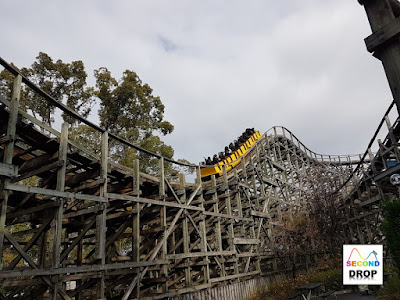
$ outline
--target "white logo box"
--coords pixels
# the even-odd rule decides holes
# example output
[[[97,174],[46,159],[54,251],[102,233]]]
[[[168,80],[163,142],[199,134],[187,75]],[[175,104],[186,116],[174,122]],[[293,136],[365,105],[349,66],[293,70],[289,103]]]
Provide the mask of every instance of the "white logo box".
[[[355,244],[353,245],[343,245],[343,285],[383,285],[383,245],[365,245]]]

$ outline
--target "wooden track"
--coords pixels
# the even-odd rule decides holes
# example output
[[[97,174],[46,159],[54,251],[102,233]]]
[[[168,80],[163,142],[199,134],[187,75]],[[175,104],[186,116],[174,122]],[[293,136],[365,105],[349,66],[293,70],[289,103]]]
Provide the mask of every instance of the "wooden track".
[[[374,155],[369,147],[366,157],[319,155],[308,149],[287,128],[275,127],[266,132],[236,168],[220,177],[202,182],[198,166],[194,183],[187,183],[184,174],[172,179],[164,173],[165,158],[159,157],[159,172],[155,176],[139,172],[140,161],[135,160],[133,170],[110,160],[108,143],[113,137],[103,130],[100,155],[94,153],[69,139],[67,123],[58,132],[18,109],[19,93],[22,82],[31,87],[19,74],[15,74],[13,99],[0,98],[0,177],[1,181],[0,250],[2,261],[0,269],[0,299],[132,299],[158,299],[172,297],[258,277],[284,274],[292,269],[277,249],[286,243],[279,234],[285,224],[305,203],[305,191],[311,191],[313,187],[307,184],[314,171],[323,167],[325,174],[339,174],[340,180],[331,183],[331,192],[340,194],[347,199],[347,205],[338,209],[350,210],[351,214],[344,214],[348,227],[343,234],[344,242],[378,242],[383,239],[379,229],[380,214],[379,203],[384,196],[398,193],[387,181],[388,176],[397,170],[396,166],[388,167],[387,161],[400,161],[398,146],[400,128],[398,120],[391,124],[387,113],[383,119],[388,129],[385,141],[379,142],[380,150]],[[317,260],[318,248],[310,238],[310,253],[298,260],[299,267],[307,267]],[[49,101],[53,101],[48,95],[42,95]]]

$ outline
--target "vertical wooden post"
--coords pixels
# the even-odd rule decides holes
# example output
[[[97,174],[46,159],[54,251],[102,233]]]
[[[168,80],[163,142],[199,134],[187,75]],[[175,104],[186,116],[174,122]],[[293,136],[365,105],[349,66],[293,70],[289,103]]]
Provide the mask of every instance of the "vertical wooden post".
[[[190,250],[190,241],[188,225],[189,221],[187,214],[187,211],[183,212],[184,217],[182,221],[182,226],[183,246],[183,250],[184,254],[189,254]],[[186,265],[185,268],[185,286],[188,287],[192,286],[191,275],[190,258],[187,258],[184,260]],[[185,175],[181,173],[179,173],[179,185],[180,189],[185,189]],[[181,197],[180,196],[181,203],[185,203],[186,201],[186,193],[187,192],[183,193]]]
[[[64,199],[58,197],[59,205],[55,213],[54,228],[53,227],[54,238],[52,246],[52,268],[58,268],[60,264],[61,243],[62,235],[62,226],[64,203]],[[62,125],[60,141],[58,159],[62,164],[59,168],[57,172],[57,182],[56,189],[59,191],[64,191],[65,187],[65,178],[67,161],[68,143],[68,128],[69,124],[65,122]],[[57,299],[58,290],[60,287],[58,281],[58,276],[55,276],[56,281],[54,284],[54,288],[52,297],[55,300]]]
[[[216,217],[215,228],[215,235],[217,251],[223,251],[222,237],[221,226],[221,222],[220,217]],[[215,175],[211,175],[211,187],[214,192],[212,196],[212,200],[216,202],[213,204],[214,212],[215,213],[219,214],[219,204],[218,195],[216,187],[216,179]],[[221,268],[221,272],[222,276],[226,276],[225,265],[225,260],[224,256],[222,256],[220,262]]]
[[[133,218],[132,229],[133,240],[132,243],[133,245],[132,254],[133,252],[132,259],[135,263],[140,261],[140,212],[141,210],[140,203],[135,203],[134,207],[135,211]],[[139,194],[140,192],[140,179],[139,164],[139,160],[135,159],[133,164],[134,168],[134,173],[133,192]],[[140,283],[139,281],[135,288],[134,293],[139,300],[140,294]],[[137,268],[136,275],[139,280],[140,277],[140,268]]]
[[[377,39],[381,42],[378,45],[374,46],[370,43],[370,39],[365,39],[368,51],[373,52],[375,57],[381,60],[397,107],[398,112],[400,112],[400,57],[399,55],[400,51],[399,32],[393,33],[389,31],[398,27],[396,21],[397,16],[392,8],[396,8],[397,12],[400,8],[399,2],[395,0],[358,0],[364,6],[373,34],[378,35]],[[394,39],[390,37],[394,35]]]
[[[80,266],[82,265],[83,257],[83,239],[81,239],[78,244],[77,247],[77,265]],[[80,300],[82,299],[80,291],[75,297],[75,300]],[[78,287],[84,281],[80,280],[77,280],[76,283]],[[81,216],[80,220],[83,224],[84,216]]]
[[[135,194],[140,194],[140,172],[139,159],[135,159],[133,162],[133,168],[134,172],[133,177],[133,187],[132,189]]]
[[[10,109],[9,116],[7,132],[9,139],[8,143],[6,144],[3,162],[8,164],[12,164],[14,147],[15,142],[16,128],[18,117],[18,111],[22,79],[21,75],[17,75],[14,80],[13,90]],[[0,210],[0,270],[2,270],[2,263],[4,239],[5,230],[6,214],[8,202],[9,192],[3,189],[8,180],[2,179],[0,182],[0,199],[1,203]]]
[[[107,232],[106,222],[107,204],[103,203],[101,205],[102,210],[100,212],[96,217],[96,232],[97,236],[96,249],[97,258],[101,265],[105,265],[106,251],[106,230]],[[100,188],[100,196],[105,197],[107,193],[108,173],[108,132],[104,132],[102,135],[101,144],[101,166],[100,177],[104,181]],[[103,270],[98,281],[97,297],[100,299],[105,299],[105,274]]]
[[[205,217],[203,214],[200,220],[201,243],[201,251],[205,253],[207,252],[207,233],[206,228]],[[203,261],[205,264],[203,268],[204,278],[204,283],[208,283],[210,277],[209,264],[209,260],[208,256],[204,256]],[[197,169],[197,174],[196,183],[200,185],[202,184],[201,177],[201,173],[200,166],[198,166]],[[201,194],[198,199],[199,199],[201,208],[204,208],[204,203],[202,194]]]
[[[229,250],[233,251],[235,250],[235,246],[233,242],[233,241],[235,237],[233,224],[234,220],[229,218],[228,223],[229,221],[228,230],[228,240],[229,246],[230,244]],[[231,201],[229,191],[228,189],[225,191],[226,197],[226,202],[227,214],[231,216],[233,216],[232,211]],[[228,187],[228,181],[227,176],[226,165],[223,165],[223,176],[224,184]],[[239,274],[238,264],[237,259],[234,264],[234,271],[235,275]]]
[[[164,202],[166,197],[165,190],[165,182],[164,159],[162,156],[159,160],[159,196]],[[164,233],[163,232],[164,237],[166,235],[167,225],[167,215],[166,206],[162,206],[160,209],[160,213],[161,227]],[[163,242],[161,253],[161,259],[164,260],[166,259],[168,242],[166,238]],[[168,269],[167,265],[163,264],[161,268],[161,274],[166,280],[168,277]],[[166,281],[162,286],[163,293],[168,291],[167,279]]]

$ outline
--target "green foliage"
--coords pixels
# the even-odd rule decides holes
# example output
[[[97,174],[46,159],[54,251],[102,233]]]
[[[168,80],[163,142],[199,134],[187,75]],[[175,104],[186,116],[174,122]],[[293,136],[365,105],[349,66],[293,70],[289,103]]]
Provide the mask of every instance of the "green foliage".
[[[13,84],[14,80],[14,76],[8,71],[4,69],[0,73],[0,93],[6,97],[7,99],[11,99],[12,95]],[[12,63],[10,64],[15,68],[16,68]]]
[[[86,125],[79,125],[79,126],[72,128],[69,132],[69,138],[74,141],[79,145],[95,154],[100,154],[101,148],[101,136],[100,132],[97,131],[90,127]]]
[[[174,153],[173,148],[163,142],[157,134],[167,135],[173,131],[173,125],[164,120],[164,106],[159,97],[152,94],[153,91],[148,84],[143,84],[135,72],[128,70],[124,72],[122,77],[119,82],[113,77],[108,69],[103,67],[95,70],[96,84],[96,95],[100,100],[100,107],[99,114],[101,126],[105,128],[110,132],[115,134],[147,150],[168,158],[172,158]],[[126,146],[116,143],[110,142],[110,153],[113,159],[126,166],[132,167],[134,159],[138,158],[140,161],[140,167],[142,171],[148,172],[154,174],[158,172],[158,159],[137,151]],[[176,174],[170,163],[165,162],[165,172],[168,174]]]
[[[385,235],[390,253],[391,257],[393,258],[394,264],[397,268],[399,272],[400,268],[400,199],[389,199],[384,202],[382,207],[383,211],[384,220],[382,224],[382,229]]]
[[[379,300],[400,300],[400,277],[398,274],[390,278],[385,282],[384,283],[383,287],[380,289],[378,297]]]
[[[89,114],[94,101],[99,101],[100,107],[99,113],[100,125],[112,133],[136,145],[165,157],[172,158],[174,154],[173,148],[162,141],[160,137],[171,133],[174,129],[173,125],[164,119],[164,105],[159,97],[153,95],[153,91],[149,85],[142,82],[138,75],[130,70],[126,70],[119,81],[113,77],[108,69],[103,67],[94,71],[96,82],[95,88],[87,86],[86,81],[87,75],[82,61],[74,61],[65,64],[61,59],[54,61],[47,53],[40,52],[35,61],[30,68],[21,68],[21,73],[58,101],[62,102],[86,118]],[[134,160],[138,158],[140,162],[141,171],[156,174],[158,170],[158,159],[137,151],[110,139],[109,144],[109,153],[113,160],[131,168]],[[21,108],[27,111],[31,111],[35,117],[40,117],[44,123],[52,125],[55,107],[29,89],[24,86],[21,91]],[[70,138],[95,153],[100,153],[100,134],[84,124],[70,128]],[[11,96],[14,76],[5,70],[0,73],[0,92],[9,98]],[[178,171],[170,162],[164,162],[165,174],[176,175]],[[75,126],[75,121],[67,115],[63,115],[64,120]]]
[[[61,60],[54,61],[47,53],[40,52],[35,61],[30,68],[23,68],[20,70],[22,74],[48,94],[58,101],[62,102],[85,117],[89,116],[94,99],[93,95],[94,89],[86,86],[86,82],[87,74],[82,61],[73,61],[70,63],[65,63]],[[20,104],[22,109],[32,111],[35,117],[38,116],[46,123],[50,125],[54,120],[51,114],[56,110],[54,106],[49,104],[49,102],[28,88],[23,86],[21,93],[21,99]],[[11,94],[13,77],[9,72],[4,70],[0,75],[0,92],[9,97]],[[64,120],[72,124],[76,122],[64,114]]]
[[[137,137],[146,138],[157,131],[164,135],[171,133],[173,130],[173,125],[164,120],[164,106],[159,97],[151,95],[153,91],[148,84],[144,84],[134,71],[126,70],[119,82],[113,77],[108,69],[103,67],[95,71],[96,83],[96,94],[101,101],[99,113],[101,125],[111,132]]]

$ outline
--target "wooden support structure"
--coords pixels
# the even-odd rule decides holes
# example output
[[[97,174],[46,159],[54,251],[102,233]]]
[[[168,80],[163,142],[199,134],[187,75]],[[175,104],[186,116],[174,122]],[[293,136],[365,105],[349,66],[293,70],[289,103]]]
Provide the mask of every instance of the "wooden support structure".
[[[21,75],[16,76],[14,81],[12,98],[10,104],[10,111],[8,120],[8,124],[6,134],[8,138],[8,141],[5,147],[4,152],[3,160],[4,164],[12,165],[13,161],[13,153],[15,142],[16,131],[16,127],[18,119],[18,109],[20,97],[22,79]],[[3,267],[3,255],[4,247],[3,249],[4,241],[5,229],[7,206],[8,208],[8,198],[10,194],[9,190],[5,190],[5,186],[9,180],[7,177],[2,177],[0,180],[0,223],[0,271]]]
[[[400,3],[396,0],[358,0],[364,6],[373,33],[365,39],[367,50],[382,62],[387,78],[390,87],[397,107],[398,112],[400,112],[400,44],[399,40],[400,34],[400,19],[398,18],[400,15]]]
[[[170,175],[166,164],[174,161],[158,156],[158,173],[150,174],[140,171],[140,161],[136,159],[130,168],[113,161],[109,152],[109,146],[122,141],[109,133],[96,127],[101,135],[101,154],[96,154],[68,138],[68,124],[62,124],[61,133],[17,108],[22,81],[32,89],[33,85],[16,74],[12,99],[0,99],[0,192],[1,196],[0,227],[0,285],[8,288],[0,293],[0,298],[15,299],[24,297],[28,299],[157,299],[176,296],[218,286],[222,287],[262,276],[273,276],[291,272],[287,258],[281,255],[281,249],[289,243],[288,237],[283,235],[284,225],[293,221],[293,215],[306,204],[304,194],[315,188],[307,181],[321,168],[327,176],[341,175],[340,182],[332,182],[332,189],[348,201],[350,214],[346,215],[348,226],[346,234],[349,241],[377,242],[383,239],[376,220],[380,213],[379,202],[392,190],[388,188],[387,176],[397,168],[393,163],[400,162],[398,146],[400,127],[400,120],[390,121],[387,112],[382,123],[386,124],[386,138],[379,142],[379,153],[372,153],[370,145],[364,157],[326,156],[312,152],[286,128],[274,127],[263,135],[235,168],[217,177],[201,178],[200,166],[196,167],[193,183],[181,172],[178,177]],[[312,256],[296,258],[296,264],[305,268],[316,262],[316,254],[311,251]],[[33,91],[52,101],[36,87]],[[379,187],[371,186],[371,180],[379,181]],[[311,250],[316,243],[310,240]]]

